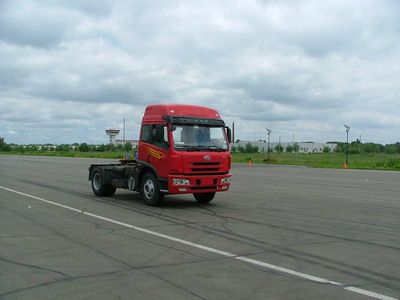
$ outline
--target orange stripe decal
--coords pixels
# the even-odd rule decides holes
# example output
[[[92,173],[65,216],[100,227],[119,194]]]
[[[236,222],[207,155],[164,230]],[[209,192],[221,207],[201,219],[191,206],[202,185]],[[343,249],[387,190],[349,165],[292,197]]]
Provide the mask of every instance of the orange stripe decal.
[[[149,155],[157,159],[165,158],[164,157],[164,153],[163,153],[160,151],[153,149],[149,147],[146,147],[146,149]]]

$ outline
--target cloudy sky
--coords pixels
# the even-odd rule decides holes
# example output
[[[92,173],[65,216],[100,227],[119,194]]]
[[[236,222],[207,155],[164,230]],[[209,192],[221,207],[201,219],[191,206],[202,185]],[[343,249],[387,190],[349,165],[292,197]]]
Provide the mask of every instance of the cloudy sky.
[[[226,122],[236,124],[236,137],[245,140],[266,139],[266,127],[272,129],[271,141],[277,141],[280,135],[283,141],[342,141],[346,138],[343,124],[351,125],[350,138],[355,139],[361,135],[363,141],[390,143],[400,141],[400,2],[395,0],[325,1],[174,1],[52,0],[24,1],[0,0],[0,134],[9,143],[71,143],[75,142],[106,143],[107,139],[104,131],[106,127],[121,127],[126,117],[128,138],[137,138],[142,114],[145,106],[153,103],[190,103],[214,107],[219,110]]]

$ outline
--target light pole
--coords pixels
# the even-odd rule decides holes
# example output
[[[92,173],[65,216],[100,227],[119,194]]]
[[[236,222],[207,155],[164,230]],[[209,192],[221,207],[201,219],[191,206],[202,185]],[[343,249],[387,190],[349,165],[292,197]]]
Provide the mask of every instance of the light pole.
[[[278,152],[280,155],[282,151],[281,151],[283,147],[281,145],[281,136],[279,136]]]
[[[267,156],[267,162],[269,162],[270,146],[270,135],[272,131],[273,130],[271,130],[267,128],[266,128],[268,136]]]
[[[346,125],[343,126],[346,128],[347,141],[346,139],[346,163],[345,161],[346,167],[348,167],[348,146],[349,148],[348,141],[348,135],[350,130],[350,126]]]
[[[125,118],[123,118],[123,143],[125,146]]]

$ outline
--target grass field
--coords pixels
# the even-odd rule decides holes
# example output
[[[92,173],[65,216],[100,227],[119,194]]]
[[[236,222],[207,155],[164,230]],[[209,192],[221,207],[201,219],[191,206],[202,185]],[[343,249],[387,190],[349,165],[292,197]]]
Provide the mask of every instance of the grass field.
[[[306,154],[284,153],[270,153],[270,164],[293,165],[299,165],[322,168],[341,168],[345,161],[345,153],[318,153]],[[349,168],[360,169],[400,170],[400,154],[370,153],[372,154],[353,154],[349,155]],[[233,156],[235,162],[247,163],[250,157],[254,163],[266,163],[263,161],[267,158],[267,154],[263,153],[256,153],[252,154],[246,153],[234,153]]]
[[[306,154],[284,153],[270,153],[270,164],[291,165],[300,165],[321,168],[340,168],[343,166],[345,159],[344,153],[320,153]],[[372,154],[353,154],[349,155],[349,168],[357,169],[395,170],[400,171],[400,154],[370,153]],[[67,152],[47,151],[45,152],[26,152],[22,153],[10,152],[0,152],[0,154],[23,155],[48,156],[75,157],[100,158],[121,159],[125,152]],[[247,163],[250,158],[253,163],[264,163],[267,157],[267,153],[233,153],[233,162],[238,163]]]

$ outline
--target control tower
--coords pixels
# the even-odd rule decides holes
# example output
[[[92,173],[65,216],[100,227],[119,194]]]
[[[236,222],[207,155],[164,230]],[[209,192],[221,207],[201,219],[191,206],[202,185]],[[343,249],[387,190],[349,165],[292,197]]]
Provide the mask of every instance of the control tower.
[[[106,129],[105,131],[106,133],[109,137],[109,143],[111,144],[115,144],[116,142],[116,136],[119,134],[120,130],[118,129]]]

